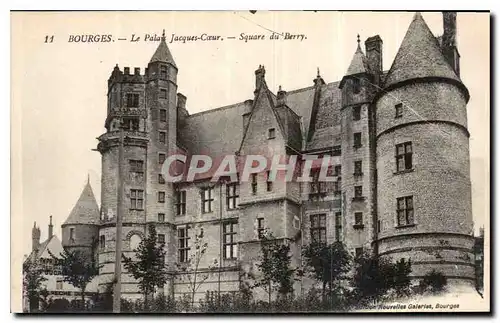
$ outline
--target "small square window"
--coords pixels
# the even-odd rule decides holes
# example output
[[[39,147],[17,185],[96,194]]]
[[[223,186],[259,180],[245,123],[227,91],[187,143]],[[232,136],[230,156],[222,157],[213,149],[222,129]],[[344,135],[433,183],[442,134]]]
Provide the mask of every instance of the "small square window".
[[[165,89],[160,89],[160,94],[159,98],[162,99],[166,99],[167,97],[167,90]]]
[[[399,118],[402,117],[403,113],[403,104],[401,103],[399,103],[395,105],[395,118]]]
[[[355,248],[355,257],[357,258],[362,257],[363,253],[364,252],[362,247],[358,247],[360,248]]]
[[[270,128],[268,131],[268,139],[274,139],[275,137],[275,128]]]

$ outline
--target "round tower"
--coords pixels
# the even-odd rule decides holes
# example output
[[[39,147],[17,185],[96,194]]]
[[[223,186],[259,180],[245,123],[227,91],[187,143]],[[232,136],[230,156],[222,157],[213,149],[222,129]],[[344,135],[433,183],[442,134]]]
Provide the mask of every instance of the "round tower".
[[[84,253],[84,254],[89,260],[93,257],[97,243],[99,219],[99,209],[89,181],[88,180],[79,198],[68,217],[61,226],[62,232],[62,242],[63,247],[72,250],[78,250]]]
[[[100,270],[100,290],[104,291],[114,278],[117,234],[116,225],[117,214],[121,208],[121,250],[124,255],[132,257],[133,251],[147,234],[147,224],[152,223],[158,224],[157,229],[158,234],[163,234],[172,239],[173,235],[167,223],[173,223],[172,187],[170,183],[166,183],[161,175],[162,164],[168,154],[176,148],[177,96],[177,68],[166,43],[165,34],[163,34],[159,45],[142,75],[137,67],[132,73],[127,66],[122,71],[116,65],[108,81],[108,112],[105,124],[106,132],[98,138],[99,142],[97,149],[101,154],[102,161],[101,198],[101,224],[99,232],[99,262],[102,266]],[[136,280],[122,268],[121,283],[121,290],[127,298],[142,298]],[[120,207],[118,194],[121,181],[123,199]],[[120,143],[123,139],[123,150],[120,154]]]
[[[467,129],[466,105],[469,99],[468,91],[442,53],[439,43],[427,26],[421,15],[417,13],[411,23],[393,63],[385,79],[385,87],[376,98],[377,188],[377,216],[380,223],[377,242],[379,255],[391,257],[395,260],[402,258],[411,259],[413,278],[419,279],[434,269],[446,276],[449,282],[472,282],[474,278],[471,196],[469,153],[469,133]]]

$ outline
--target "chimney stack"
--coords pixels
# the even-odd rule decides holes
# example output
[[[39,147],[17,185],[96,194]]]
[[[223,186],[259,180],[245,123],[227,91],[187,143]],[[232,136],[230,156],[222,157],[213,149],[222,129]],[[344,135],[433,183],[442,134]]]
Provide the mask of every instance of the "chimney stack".
[[[456,18],[457,12],[443,12],[443,33],[441,45],[443,54],[449,64],[454,70],[459,77],[460,75],[460,55],[459,55],[456,43],[456,37],[457,31]]]
[[[286,105],[286,100],[287,92],[283,90],[282,89],[281,85],[280,84],[277,94],[277,106],[281,106]]]
[[[365,47],[368,64],[372,72],[376,74],[376,79],[378,82],[378,76],[382,73],[383,69],[383,57],[382,48],[383,42],[379,35],[375,35],[366,39],[365,43]]]
[[[263,65],[259,65],[259,68],[255,71],[256,79],[256,87],[255,91],[256,93],[265,82],[265,69]]]
[[[36,252],[39,248],[40,242],[40,229],[36,227],[36,222],[34,222],[34,226],[32,229],[32,251]]]
[[[48,228],[48,238],[50,239],[53,235],[53,229],[52,218],[52,214],[50,217],[50,220]]]

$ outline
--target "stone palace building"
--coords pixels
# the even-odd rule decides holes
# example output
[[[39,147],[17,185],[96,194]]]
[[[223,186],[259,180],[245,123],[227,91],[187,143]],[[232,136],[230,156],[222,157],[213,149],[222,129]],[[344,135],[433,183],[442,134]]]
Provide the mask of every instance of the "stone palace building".
[[[433,269],[440,271],[452,282],[474,282],[473,232],[469,154],[469,137],[466,108],[470,93],[460,78],[460,57],[456,42],[456,13],[446,12],[443,16],[444,34],[438,37],[433,35],[420,13],[415,13],[389,71],[382,67],[383,42],[379,34],[367,38],[362,49],[359,38],[350,63],[342,80],[326,83],[318,72],[310,87],[289,91],[280,89],[275,94],[266,86],[264,66],[255,70],[255,90],[246,101],[190,115],[184,94],[178,92],[177,76],[181,71],[163,37],[145,70],[114,67],[108,82],[108,98],[105,131],[98,139],[97,149],[102,157],[101,206],[97,205],[89,183],[67,221],[62,226],[62,246],[91,250],[93,240],[99,239],[97,254],[101,265],[97,288],[103,292],[114,277],[116,239],[121,239],[124,254],[129,255],[147,233],[147,225],[155,224],[159,240],[166,241],[167,254],[165,264],[169,271],[168,284],[159,291],[177,298],[189,291],[189,282],[175,264],[184,263],[194,254],[195,236],[202,231],[209,248],[200,263],[199,272],[209,275],[197,292],[197,298],[204,297],[206,291],[235,292],[250,273],[256,274],[260,247],[260,234],[267,229],[280,241],[290,244],[293,266],[301,265],[301,247],[313,240],[325,242],[343,241],[353,255],[370,252],[397,260],[401,258],[411,259],[414,279],[421,277]],[[166,182],[161,173],[163,161],[174,152],[181,152],[187,155],[204,154],[216,159],[226,155],[308,155],[331,156],[334,163],[328,172],[337,179],[331,183],[318,181],[318,169],[312,168],[310,183],[269,181],[267,172],[256,174],[249,182],[211,181],[209,177],[175,183]],[[115,230],[117,208],[118,166],[121,161],[123,167],[124,207],[122,236],[116,237]],[[142,298],[134,279],[123,269],[122,280],[123,298]],[[119,129],[122,117],[124,130],[124,155],[119,161]],[[312,281],[306,278],[294,288],[297,293],[311,285]]]

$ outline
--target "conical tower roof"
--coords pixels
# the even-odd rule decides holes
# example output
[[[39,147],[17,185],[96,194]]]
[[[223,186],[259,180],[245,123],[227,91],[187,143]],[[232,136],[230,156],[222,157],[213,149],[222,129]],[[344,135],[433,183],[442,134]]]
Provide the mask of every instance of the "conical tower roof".
[[[438,77],[447,78],[456,81],[461,82],[459,78],[446,60],[442,53],[438,42],[428,27],[420,13],[416,13],[414,16],[386,78],[384,86],[388,87],[400,82],[408,81],[412,79],[428,77]]]
[[[98,224],[100,219],[99,212],[99,208],[90,184],[90,181],[88,180],[77,202],[68,217],[64,223],[64,225],[73,224]]]
[[[357,48],[352,59],[347,71],[346,75],[351,75],[361,73],[365,73],[369,72],[369,69],[366,57],[363,52],[360,45],[359,34],[357,42],[358,42]]]
[[[162,33],[161,41],[158,47],[152,57],[150,61],[150,63],[159,62],[164,62],[172,64],[175,67],[177,67],[174,60],[172,55],[166,43],[165,31],[163,29],[163,35]]]

